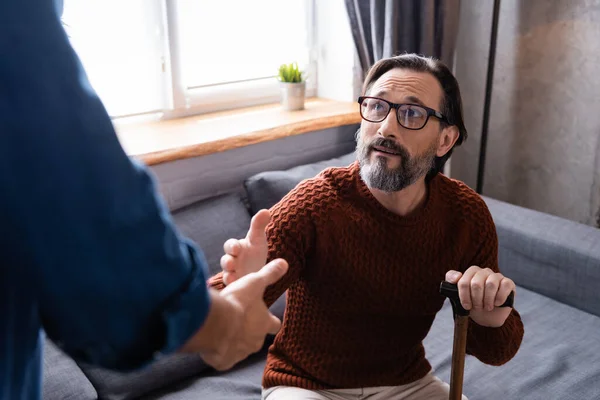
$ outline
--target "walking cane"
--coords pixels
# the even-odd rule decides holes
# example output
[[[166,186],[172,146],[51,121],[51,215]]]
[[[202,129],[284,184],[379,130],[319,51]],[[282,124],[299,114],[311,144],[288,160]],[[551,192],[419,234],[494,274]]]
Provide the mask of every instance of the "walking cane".
[[[462,400],[462,394],[467,335],[469,319],[469,311],[463,308],[459,298],[457,285],[444,281],[440,284],[440,293],[449,299],[452,305],[454,320],[454,337],[452,357],[449,400]],[[499,307],[513,307],[514,299],[514,292],[511,292],[506,301]]]

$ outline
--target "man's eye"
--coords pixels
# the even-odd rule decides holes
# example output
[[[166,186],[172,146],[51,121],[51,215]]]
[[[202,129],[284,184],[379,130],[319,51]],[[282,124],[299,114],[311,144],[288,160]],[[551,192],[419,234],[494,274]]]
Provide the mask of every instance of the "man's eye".
[[[414,108],[410,108],[406,110],[406,117],[411,118],[422,118],[424,117],[424,113],[422,110]]]
[[[381,102],[376,101],[374,102],[369,103],[369,109],[373,111],[381,111],[385,109],[385,105]]]

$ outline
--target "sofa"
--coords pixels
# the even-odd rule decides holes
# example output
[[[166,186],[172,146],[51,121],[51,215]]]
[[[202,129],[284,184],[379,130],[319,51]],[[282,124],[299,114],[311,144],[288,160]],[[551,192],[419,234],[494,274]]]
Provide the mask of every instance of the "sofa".
[[[501,270],[517,283],[516,307],[524,320],[525,334],[520,350],[511,361],[500,367],[486,366],[473,357],[467,356],[464,379],[464,393],[471,399],[559,399],[588,400],[600,398],[600,230],[574,222],[484,197],[494,218],[499,238],[499,261]],[[112,371],[76,362],[47,340],[44,351],[44,373],[43,396],[44,400],[95,399],[123,400],[136,398],[157,400],[238,399],[260,399],[261,377],[271,336],[261,351],[245,360],[229,371],[220,373],[206,366],[198,356],[178,354],[170,355],[143,369],[128,373]],[[251,217],[257,210],[271,206],[303,179],[311,177],[327,167],[349,165],[354,159],[354,154],[345,152],[337,157],[285,169],[265,170],[244,180],[242,189],[212,197],[174,210],[172,217],[182,232],[197,242],[204,252],[212,273],[218,272],[223,242],[228,238],[245,236]],[[452,311],[447,300],[425,341],[426,355],[438,376],[448,383],[450,374],[453,328]],[[285,295],[270,308],[277,316],[284,317]]]

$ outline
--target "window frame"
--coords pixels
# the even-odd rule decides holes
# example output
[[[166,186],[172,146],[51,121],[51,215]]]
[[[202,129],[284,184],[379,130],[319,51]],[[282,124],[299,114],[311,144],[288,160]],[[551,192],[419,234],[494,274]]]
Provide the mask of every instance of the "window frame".
[[[160,35],[162,43],[162,55],[161,59],[163,75],[162,83],[162,91],[164,95],[162,110],[149,111],[145,114],[156,116],[160,120],[165,120],[189,116],[277,102],[280,97],[279,82],[273,77],[235,82],[188,89],[183,83],[182,62],[179,33],[177,28],[178,12],[178,6],[177,1],[169,0],[154,0],[153,5],[161,15]],[[315,0],[304,0],[306,3],[309,56],[309,63],[306,73],[308,79],[306,85],[306,97],[314,97],[317,92],[317,69],[318,59],[316,31],[317,32],[315,9],[316,4]],[[112,119],[127,118],[132,116],[117,116]]]

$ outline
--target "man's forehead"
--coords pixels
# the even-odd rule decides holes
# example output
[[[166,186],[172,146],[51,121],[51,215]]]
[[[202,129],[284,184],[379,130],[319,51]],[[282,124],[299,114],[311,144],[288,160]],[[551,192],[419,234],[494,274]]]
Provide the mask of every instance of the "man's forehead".
[[[433,75],[423,72],[416,72],[408,70],[395,68],[382,75],[373,85],[369,91],[369,95],[374,96],[382,97],[395,102],[410,100],[413,102],[422,103],[426,105],[433,105],[438,104],[442,97],[442,89],[438,81]]]

